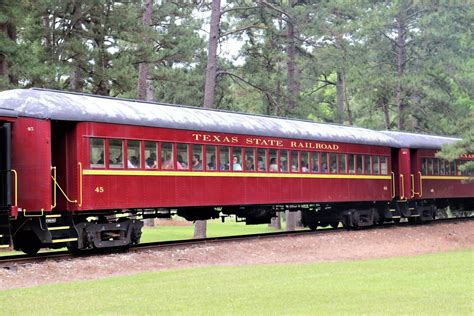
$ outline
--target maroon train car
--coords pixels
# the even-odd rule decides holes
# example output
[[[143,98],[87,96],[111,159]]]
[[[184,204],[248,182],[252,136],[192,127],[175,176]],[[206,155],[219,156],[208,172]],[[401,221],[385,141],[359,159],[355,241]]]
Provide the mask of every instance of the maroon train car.
[[[396,209],[398,209],[403,217],[407,217],[409,221],[416,222],[432,220],[436,213],[436,209],[450,207],[454,210],[474,210],[474,183],[467,182],[469,174],[460,172],[460,166],[470,160],[474,160],[474,154],[466,154],[451,162],[436,157],[436,153],[441,149],[443,145],[451,143],[460,139],[447,137],[401,132],[384,131],[383,133],[392,137],[398,141],[400,148],[393,149],[392,156],[394,176],[397,180],[394,186],[397,198]]]
[[[143,218],[165,217],[175,213],[189,220],[214,219],[222,214],[232,214],[245,219],[248,224],[267,223],[280,210],[302,211],[304,223],[311,228],[342,223],[350,228],[390,221],[409,214],[402,214],[403,208],[393,206],[396,200],[405,200],[398,179],[401,175],[392,171],[393,153],[403,147],[393,136],[366,129],[271,117],[95,96],[46,90],[31,89],[0,92],[0,101],[2,185],[0,216],[0,244],[13,246],[28,253],[35,253],[42,247],[62,247],[67,245],[71,250],[123,246],[139,243]]]

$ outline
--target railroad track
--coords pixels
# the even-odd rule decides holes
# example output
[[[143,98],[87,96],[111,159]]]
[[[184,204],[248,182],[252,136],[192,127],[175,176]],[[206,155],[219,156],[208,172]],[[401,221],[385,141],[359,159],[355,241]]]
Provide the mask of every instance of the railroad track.
[[[30,256],[24,254],[7,256],[0,257],[0,268],[7,269],[14,269],[16,265],[21,265],[45,262],[51,260],[62,260],[80,257],[92,256],[102,254],[118,253],[130,251],[138,251],[162,249],[187,246],[191,246],[226,242],[247,241],[251,240],[301,236],[304,235],[312,235],[333,233],[348,230],[342,226],[337,228],[333,228],[319,229],[315,231],[305,229],[288,232],[284,231],[267,233],[217,237],[201,239],[192,239],[146,243],[137,245],[129,248],[87,251],[78,255],[69,253],[68,251],[59,251],[45,252]],[[464,222],[474,220],[474,217],[466,217],[462,218],[455,218],[441,219],[423,224],[424,226],[442,224],[449,222]],[[363,230],[372,229],[391,229],[401,227],[414,225],[407,222],[403,222],[398,224],[389,223],[379,226],[374,226],[364,227]]]

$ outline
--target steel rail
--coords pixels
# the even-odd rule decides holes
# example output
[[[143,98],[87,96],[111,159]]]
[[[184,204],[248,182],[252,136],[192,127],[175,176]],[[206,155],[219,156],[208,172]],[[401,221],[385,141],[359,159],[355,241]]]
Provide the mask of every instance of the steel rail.
[[[163,249],[186,246],[190,246],[219,243],[265,239],[302,236],[307,235],[315,235],[331,233],[338,233],[342,231],[352,230],[342,227],[330,228],[312,230],[305,229],[293,231],[283,231],[267,233],[215,237],[199,239],[190,239],[167,241],[153,242],[140,244],[129,247],[88,250],[75,255],[67,251],[60,251],[44,252],[31,256],[25,254],[0,257],[0,268],[9,269],[15,269],[15,266],[19,265],[39,263],[51,260],[62,260],[74,258],[108,254],[132,251],[136,252],[155,249]],[[381,225],[374,225],[360,228],[360,230],[387,229],[409,226],[427,226],[440,224],[444,224],[448,222],[462,222],[474,220],[474,217],[462,217],[456,218],[439,219],[421,224],[412,224],[407,222],[397,223],[388,223]]]

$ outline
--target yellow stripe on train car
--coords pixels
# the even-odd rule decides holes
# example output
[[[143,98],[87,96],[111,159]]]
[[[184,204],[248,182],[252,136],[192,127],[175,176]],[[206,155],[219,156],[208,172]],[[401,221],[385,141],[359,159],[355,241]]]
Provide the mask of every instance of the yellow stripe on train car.
[[[93,170],[89,169],[87,170],[83,170],[83,175],[92,176],[165,176],[188,177],[240,177],[263,178],[298,178],[343,179],[360,179],[383,180],[390,180],[392,176],[386,175],[359,175],[337,174],[327,174],[283,173],[261,173],[239,172],[224,172],[178,171],[156,171],[134,170]]]

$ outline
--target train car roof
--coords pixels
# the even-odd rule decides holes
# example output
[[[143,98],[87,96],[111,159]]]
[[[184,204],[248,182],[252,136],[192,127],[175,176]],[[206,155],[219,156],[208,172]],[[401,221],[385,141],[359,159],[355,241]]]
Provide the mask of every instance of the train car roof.
[[[107,97],[86,94],[40,89],[17,89],[0,92],[0,111],[13,111],[19,116],[54,120],[100,122],[144,126],[226,133],[312,140],[396,147],[425,148],[439,148],[445,143],[457,140],[449,138],[396,132],[379,132],[361,128],[330,124],[326,124],[309,121],[240,113],[210,109]]]
[[[395,139],[399,143],[401,148],[409,148],[432,149],[441,149],[443,145],[449,144],[462,139],[458,138],[442,136],[430,135],[414,133],[393,131],[382,131],[380,132],[391,137]]]

